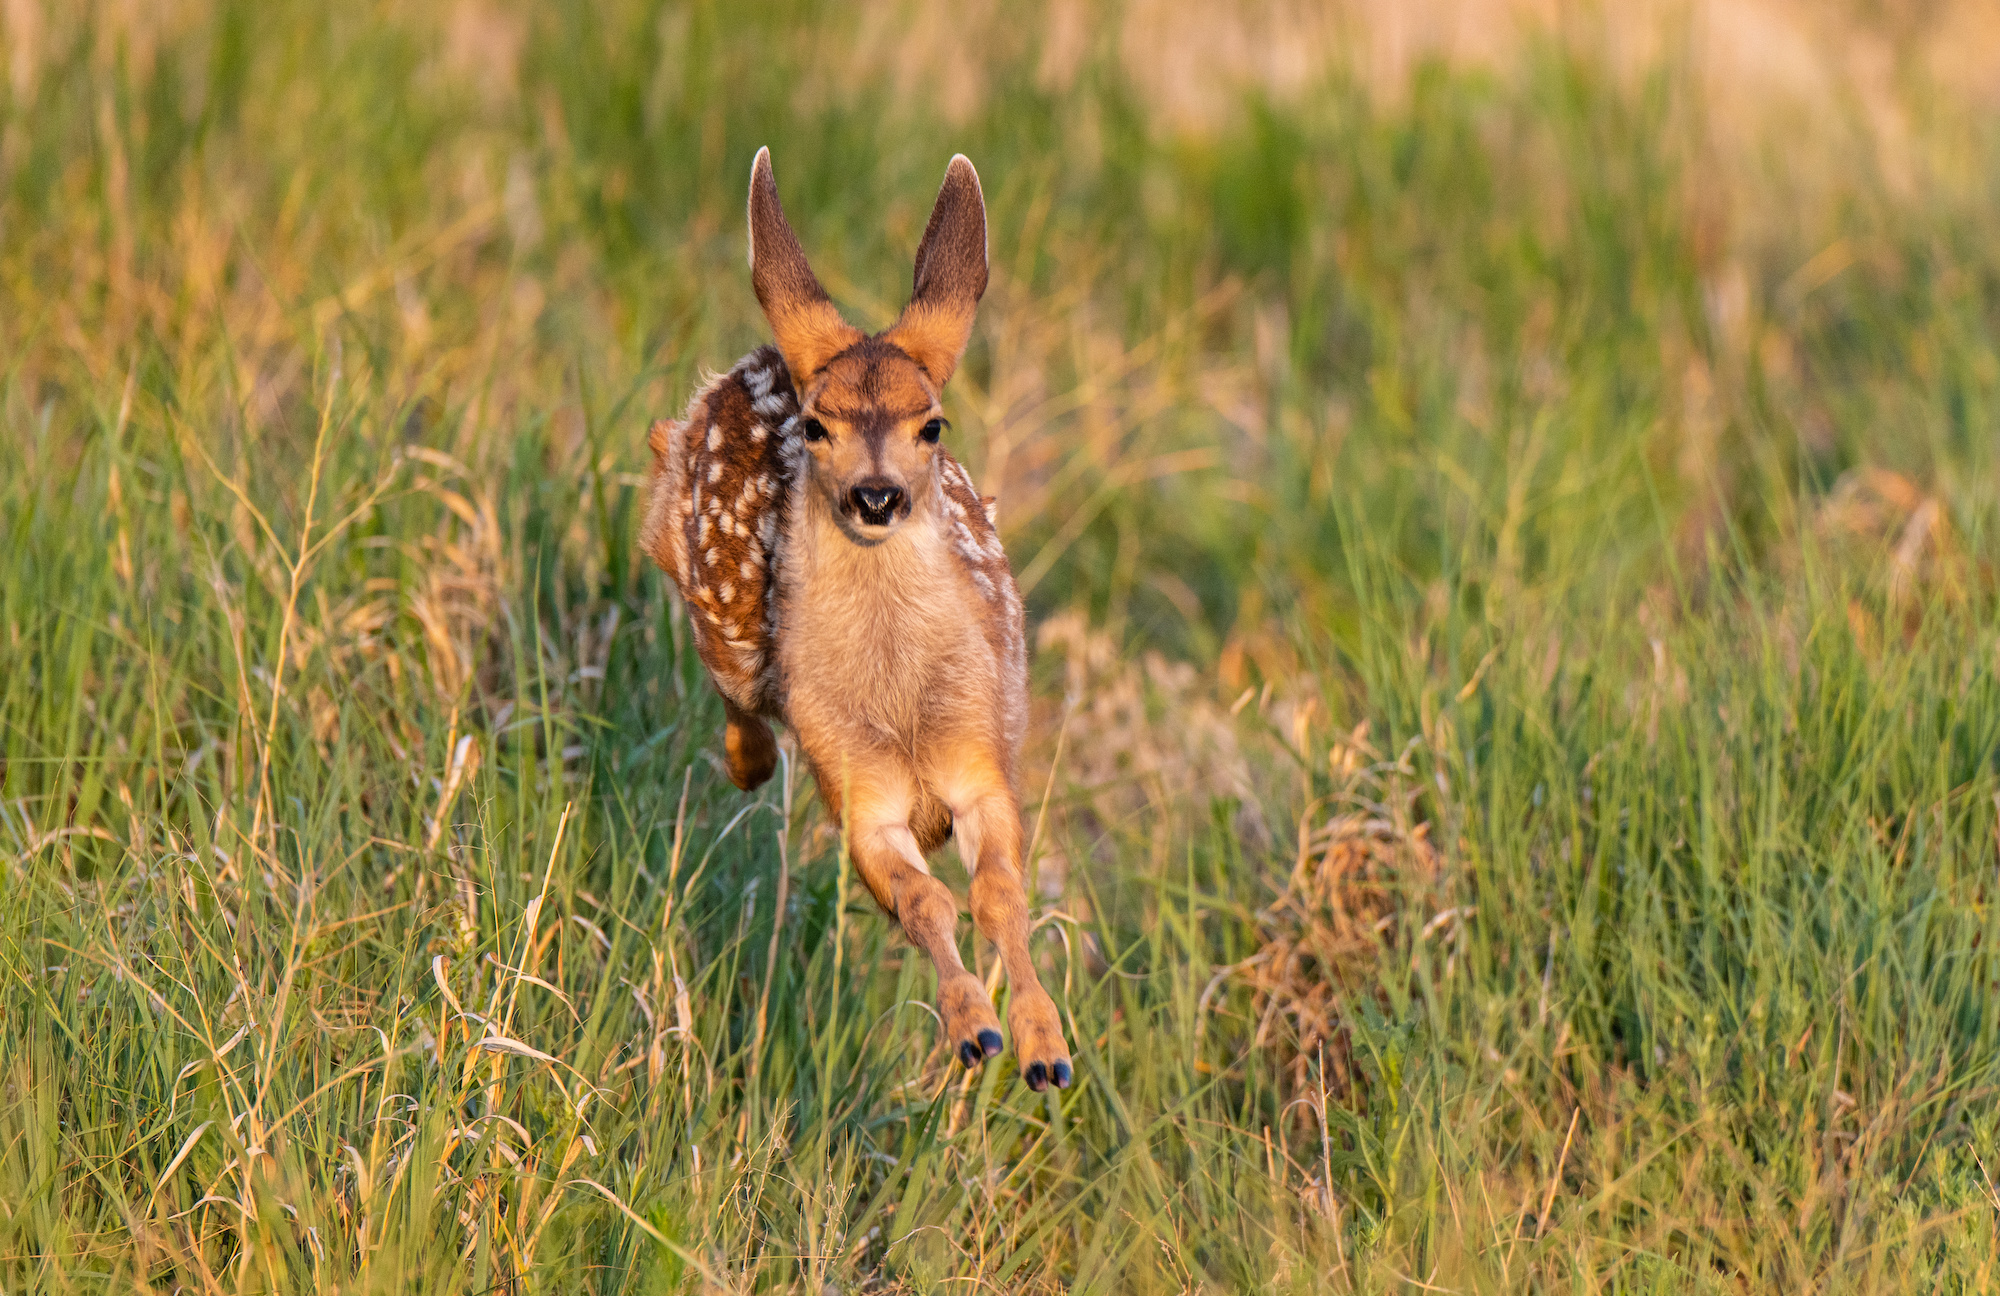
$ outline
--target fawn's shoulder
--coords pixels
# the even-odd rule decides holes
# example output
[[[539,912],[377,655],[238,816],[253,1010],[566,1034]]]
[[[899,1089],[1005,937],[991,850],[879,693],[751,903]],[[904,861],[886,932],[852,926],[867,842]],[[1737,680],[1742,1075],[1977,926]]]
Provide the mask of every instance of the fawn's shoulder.
[[[997,525],[995,497],[980,495],[968,470],[949,452],[939,449],[936,459],[942,492],[942,520],[950,548],[967,579],[977,591],[987,613],[988,637],[1009,669],[1025,669],[1025,611]]]
[[[948,452],[940,448],[937,453],[946,529],[953,548],[972,581],[987,600],[999,606],[1018,601],[1007,556],[997,530],[994,496],[980,496],[966,467]]]

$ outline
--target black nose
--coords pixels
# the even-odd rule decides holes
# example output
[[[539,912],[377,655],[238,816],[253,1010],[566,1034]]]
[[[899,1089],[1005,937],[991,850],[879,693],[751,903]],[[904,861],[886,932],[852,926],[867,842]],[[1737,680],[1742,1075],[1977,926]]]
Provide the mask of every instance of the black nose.
[[[863,521],[871,525],[887,525],[903,505],[905,496],[901,487],[879,478],[856,485],[850,493],[851,504]]]

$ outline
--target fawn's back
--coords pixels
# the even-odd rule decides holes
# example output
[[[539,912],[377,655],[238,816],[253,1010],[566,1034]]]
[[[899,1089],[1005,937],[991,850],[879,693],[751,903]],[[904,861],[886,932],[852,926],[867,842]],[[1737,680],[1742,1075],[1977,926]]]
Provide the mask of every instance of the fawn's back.
[[[750,714],[779,715],[782,706],[774,647],[778,622],[776,562],[797,464],[797,396],[780,352],[768,344],[748,354],[725,374],[710,379],[694,396],[680,421],[660,420],[650,431],[654,470],[641,544],[674,581],[684,601],[698,654],[725,698]]]

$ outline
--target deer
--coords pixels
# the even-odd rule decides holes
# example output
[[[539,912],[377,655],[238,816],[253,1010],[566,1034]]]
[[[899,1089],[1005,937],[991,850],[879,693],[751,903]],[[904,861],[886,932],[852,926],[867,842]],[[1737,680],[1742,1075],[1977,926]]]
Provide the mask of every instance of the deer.
[[[724,705],[723,763],[734,785],[748,793],[773,776],[779,753],[771,721],[789,729],[830,819],[843,824],[846,857],[877,903],[934,965],[942,1036],[969,1071],[1004,1048],[992,997],[959,954],[957,900],[925,861],[952,836],[970,872],[970,910],[977,929],[996,946],[1008,981],[1007,1022],[1023,1081],[1034,1091],[1068,1087],[1074,1073],[1059,1014],[1031,959],[1019,780],[1029,713],[1025,610],[987,498],[946,446],[942,392],[962,360],[988,280],[986,212],[978,174],[963,154],[952,157],[916,253],[911,297],[891,328],[870,335],[848,323],[823,289],[783,211],[767,147],[753,159],[748,202],[750,282],[774,338],[699,387],[679,420],[660,420],[648,433],[653,459],[641,544],[678,589],[698,655]]]

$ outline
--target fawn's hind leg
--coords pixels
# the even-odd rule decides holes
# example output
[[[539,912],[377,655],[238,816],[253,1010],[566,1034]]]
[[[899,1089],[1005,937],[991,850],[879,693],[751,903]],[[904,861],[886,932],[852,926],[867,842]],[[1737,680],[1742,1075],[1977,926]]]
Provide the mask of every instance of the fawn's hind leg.
[[[974,761],[956,771],[946,791],[963,857],[972,865],[971,910],[979,930],[997,946],[1009,981],[1008,1022],[1023,1077],[1031,1088],[1040,1092],[1052,1081],[1059,1087],[1069,1086],[1073,1071],[1056,1006],[1041,984],[1027,946],[1031,929],[1021,862],[1023,849],[1021,815],[1011,786],[988,761]]]
[[[956,942],[957,904],[948,887],[930,875],[908,821],[916,799],[914,786],[908,779],[877,778],[865,782],[849,781],[846,811],[851,856],[861,877],[880,904],[898,920],[908,938],[931,958],[938,976],[938,1007],[946,1037],[960,1061],[970,1069],[1002,1051],[999,1021],[983,983],[964,967]]]
[[[725,696],[726,727],[724,739],[727,769],[732,782],[743,791],[751,791],[769,779],[775,770],[778,754],[776,742],[769,724],[761,717],[741,709]]]

